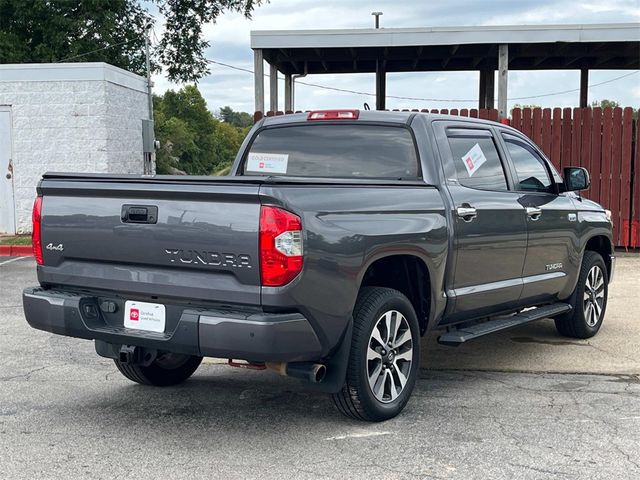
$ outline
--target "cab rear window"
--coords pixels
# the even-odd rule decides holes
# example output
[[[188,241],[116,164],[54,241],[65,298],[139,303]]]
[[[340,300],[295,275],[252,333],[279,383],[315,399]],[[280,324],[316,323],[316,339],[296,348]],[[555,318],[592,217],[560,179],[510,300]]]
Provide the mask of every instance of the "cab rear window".
[[[322,125],[315,124],[311,125],[291,126],[266,129],[260,132],[254,140],[244,160],[243,175],[268,175],[342,178],[346,177],[414,179],[419,175],[419,165],[414,140],[409,130],[404,127],[343,124],[332,124]]]

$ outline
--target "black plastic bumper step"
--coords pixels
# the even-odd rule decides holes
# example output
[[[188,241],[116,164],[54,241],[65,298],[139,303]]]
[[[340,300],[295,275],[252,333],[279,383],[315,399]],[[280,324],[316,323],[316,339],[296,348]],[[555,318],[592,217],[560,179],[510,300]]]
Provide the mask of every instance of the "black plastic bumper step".
[[[528,323],[533,321],[551,317],[570,311],[572,307],[568,304],[564,303],[554,303],[556,304],[547,305],[530,309],[507,317],[502,316],[481,323],[477,323],[469,326],[454,328],[450,330],[438,338],[438,343],[449,346],[457,346],[465,342],[482,336]]]

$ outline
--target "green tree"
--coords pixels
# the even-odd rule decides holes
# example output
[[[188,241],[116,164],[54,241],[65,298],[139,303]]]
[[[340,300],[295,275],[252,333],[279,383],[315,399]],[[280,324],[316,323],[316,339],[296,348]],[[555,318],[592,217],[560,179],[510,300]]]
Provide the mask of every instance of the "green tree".
[[[201,37],[203,24],[215,22],[220,15],[229,11],[241,12],[249,19],[253,9],[266,0],[149,0],[145,2],[139,0],[0,0],[0,63],[10,63],[72,61],[104,61],[139,74],[144,73],[144,41],[146,27],[154,21],[147,8],[148,4],[155,4],[164,20],[164,33],[154,53],[154,68],[164,65],[169,79],[173,81],[188,82],[196,81],[209,73],[208,64],[203,52],[211,45]]]
[[[218,117],[222,119],[225,122],[236,127],[242,128],[251,127],[254,123],[252,115],[246,112],[240,112],[234,111],[230,106],[226,106],[220,108]]]
[[[169,174],[183,173],[193,175],[209,175],[218,174],[231,165],[249,128],[239,128],[216,119],[208,109],[205,101],[196,86],[189,85],[177,91],[167,91],[164,95],[154,98],[155,127],[156,135],[161,145],[157,155],[157,171],[161,174]]]
[[[0,0],[0,63],[55,62],[64,59],[80,61],[104,61],[127,69],[137,73],[143,73],[145,64],[144,49],[144,27],[148,20],[147,12],[136,2],[125,0],[86,0],[82,1],[62,0],[41,1],[37,0]]]
[[[599,100],[593,101],[590,106],[596,108],[594,107],[609,108],[607,107],[615,108],[620,106],[618,102],[612,100],[604,99],[602,100],[597,101]]]

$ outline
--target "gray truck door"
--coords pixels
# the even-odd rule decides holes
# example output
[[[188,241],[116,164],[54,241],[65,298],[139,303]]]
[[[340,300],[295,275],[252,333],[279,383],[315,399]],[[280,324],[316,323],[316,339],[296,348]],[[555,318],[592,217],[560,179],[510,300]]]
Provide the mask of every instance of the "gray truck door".
[[[446,183],[451,197],[453,208],[452,222],[454,230],[454,270],[449,273],[447,293],[450,299],[455,299],[454,307],[448,306],[448,321],[455,321],[466,318],[478,317],[515,307],[519,301],[523,285],[521,276],[525,258],[527,237],[525,208],[519,201],[521,195],[512,190],[511,177],[501,156],[491,127],[461,122],[435,122],[439,148],[442,157]]]
[[[558,194],[556,184],[560,179],[559,175],[550,169],[550,165],[529,141],[512,134],[502,132],[501,136],[513,171],[515,189],[520,195],[520,204],[525,208],[528,237],[526,258],[523,270],[523,286],[522,300],[527,303],[551,300],[569,288],[569,277],[573,278],[579,267],[579,259],[573,241],[576,232],[577,218],[573,202],[566,193]]]

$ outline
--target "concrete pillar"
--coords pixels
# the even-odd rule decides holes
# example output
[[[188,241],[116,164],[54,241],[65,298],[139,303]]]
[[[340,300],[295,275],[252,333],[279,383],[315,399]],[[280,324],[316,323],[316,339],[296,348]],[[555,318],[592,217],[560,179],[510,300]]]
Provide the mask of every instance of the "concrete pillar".
[[[499,45],[498,72],[498,111],[499,119],[503,119],[508,117],[507,103],[508,95],[508,45],[506,44]]]
[[[588,107],[588,86],[589,70],[585,68],[581,69],[580,82],[580,102],[579,104],[582,109]]]
[[[254,83],[255,105],[255,111],[264,113],[264,74],[263,53],[261,49],[254,49]]]
[[[383,60],[377,60],[376,63],[376,110],[384,110],[386,107],[386,72],[383,67]]]
[[[284,106],[285,112],[293,110],[293,99],[292,78],[292,74],[285,74],[284,79]]]
[[[270,65],[270,110],[274,112],[278,111],[278,71],[276,65]]]

